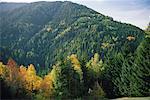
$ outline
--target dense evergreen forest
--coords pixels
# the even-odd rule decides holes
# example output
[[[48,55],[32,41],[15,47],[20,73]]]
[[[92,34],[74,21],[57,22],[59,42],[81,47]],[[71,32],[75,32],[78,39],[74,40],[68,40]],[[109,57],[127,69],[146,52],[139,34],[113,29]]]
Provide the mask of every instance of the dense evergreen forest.
[[[133,25],[115,21],[110,17],[99,13],[85,6],[66,1],[62,2],[45,2],[23,3],[0,3],[0,21],[1,19],[0,28],[0,81],[1,89],[0,91],[2,99],[33,99],[37,100],[58,99],[83,99],[87,100],[112,98],[127,97],[143,97],[150,96],[150,24],[145,31]]]

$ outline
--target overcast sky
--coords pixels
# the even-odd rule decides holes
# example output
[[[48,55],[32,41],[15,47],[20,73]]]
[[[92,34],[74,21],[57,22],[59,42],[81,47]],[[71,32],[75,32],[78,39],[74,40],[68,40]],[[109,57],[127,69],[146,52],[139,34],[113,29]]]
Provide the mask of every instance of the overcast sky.
[[[150,21],[150,0],[0,0],[2,2],[27,2],[44,1],[70,1],[84,5],[97,11],[98,12],[102,13],[102,14],[110,16],[114,18],[114,20],[120,21],[123,22],[132,24],[139,27],[143,29],[145,29]]]

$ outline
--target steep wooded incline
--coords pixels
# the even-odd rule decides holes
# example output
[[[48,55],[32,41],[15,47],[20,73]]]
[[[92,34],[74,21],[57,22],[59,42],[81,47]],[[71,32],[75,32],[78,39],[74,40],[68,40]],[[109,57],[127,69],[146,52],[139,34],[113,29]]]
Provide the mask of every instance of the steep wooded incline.
[[[102,58],[108,54],[106,53],[121,52],[128,52],[126,53],[134,52],[137,47],[143,38],[145,33],[140,29],[132,25],[118,22],[113,20],[113,18],[103,15],[93,10],[82,5],[80,5],[70,2],[36,2],[34,3],[16,4],[6,3],[1,3],[0,6],[3,9],[0,9],[0,17],[1,21],[0,26],[0,34],[1,38],[0,39],[1,43],[0,48],[0,52],[1,60],[6,61],[10,57],[16,60],[19,64],[23,64],[27,65],[31,63],[37,66],[45,67],[49,67],[57,61],[73,53],[78,55],[80,59],[84,58],[88,59],[93,56],[96,52],[102,55]]]

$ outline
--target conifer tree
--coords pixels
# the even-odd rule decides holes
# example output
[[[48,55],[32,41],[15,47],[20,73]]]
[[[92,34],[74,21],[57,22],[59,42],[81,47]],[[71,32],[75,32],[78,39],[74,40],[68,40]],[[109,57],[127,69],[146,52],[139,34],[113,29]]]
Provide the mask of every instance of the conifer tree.
[[[142,43],[141,43],[137,49],[136,56],[135,64],[134,66],[137,73],[138,79],[139,77],[140,87],[140,91],[143,96],[150,96],[150,83],[149,85],[150,81],[150,38],[148,37],[146,38],[145,39]]]

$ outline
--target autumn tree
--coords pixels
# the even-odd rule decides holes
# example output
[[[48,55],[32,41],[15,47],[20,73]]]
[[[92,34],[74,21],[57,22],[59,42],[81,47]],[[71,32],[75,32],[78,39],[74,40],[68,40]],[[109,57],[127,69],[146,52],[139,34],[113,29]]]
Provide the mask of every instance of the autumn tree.
[[[46,75],[45,75],[40,87],[41,91],[39,92],[42,94],[47,98],[50,98],[53,94],[53,81],[55,80],[53,80],[51,72],[49,73]]]
[[[75,71],[79,74],[80,80],[81,82],[83,79],[83,74],[80,63],[77,57],[77,55],[73,54],[68,58],[72,61],[71,62],[73,67]]]
[[[103,69],[104,69],[103,64],[103,62],[100,58],[99,54],[97,52],[96,54],[95,52],[94,57],[91,58],[91,59],[86,65],[88,71],[91,76],[95,78],[93,79],[98,79],[101,74]]]
[[[11,58],[10,57],[7,63],[7,66],[12,67],[16,67],[17,65],[17,63]]]
[[[89,62],[88,61],[86,65],[87,69],[87,75],[88,73],[87,77],[87,81],[89,85],[89,89],[93,88],[92,89],[92,91],[96,91],[94,87],[96,85],[92,83],[96,83],[97,87],[99,85],[99,81],[101,82],[101,79],[100,81],[99,79],[101,75],[103,70],[104,70],[103,63],[103,62],[100,58],[99,54],[97,52],[96,54],[95,52],[94,57],[93,56]],[[100,96],[104,96],[104,92],[103,89],[101,87],[102,90],[100,91],[103,91],[103,92],[100,92],[99,95]]]
[[[18,71],[19,71],[17,67],[17,63],[11,58],[8,60],[7,67],[9,71],[9,77],[7,78],[7,82],[8,80],[12,85],[14,83],[15,85],[15,82],[18,78]]]
[[[7,72],[8,74],[8,71],[6,67],[6,65],[4,65],[1,61],[0,63],[0,78],[6,78]]]
[[[23,84],[25,83],[20,79],[24,78],[21,76],[19,68],[16,63],[13,59],[9,59],[7,65],[2,65],[2,67],[1,66],[0,64],[0,69],[2,68],[3,82],[5,83],[5,86],[2,88],[9,89],[6,91],[10,93],[9,99],[10,98],[18,98],[22,97],[26,98],[27,97],[26,94],[25,89]]]
[[[25,87],[26,79],[25,80],[27,73],[27,68],[22,65],[19,67],[19,75],[21,79],[19,80],[21,80],[24,87]]]
[[[19,68],[16,62],[11,58],[8,60],[8,62],[6,66],[8,69],[9,77],[6,78],[6,82],[9,87],[10,85],[10,89],[11,91],[13,96],[18,95],[20,91],[20,90],[22,87],[23,86],[19,84],[23,84],[20,82],[19,69]]]
[[[26,89],[30,91],[30,92],[37,91],[40,87],[42,80],[42,78],[38,76],[36,76],[36,71],[34,67],[34,65],[30,64],[28,67],[26,77]]]
[[[0,64],[0,93],[1,99],[7,99],[9,95],[10,99],[12,96],[12,94],[9,88],[8,87],[7,83],[8,84],[7,82],[9,82],[5,80],[9,77],[9,75],[8,70],[6,66],[7,65],[4,65],[1,61]]]

